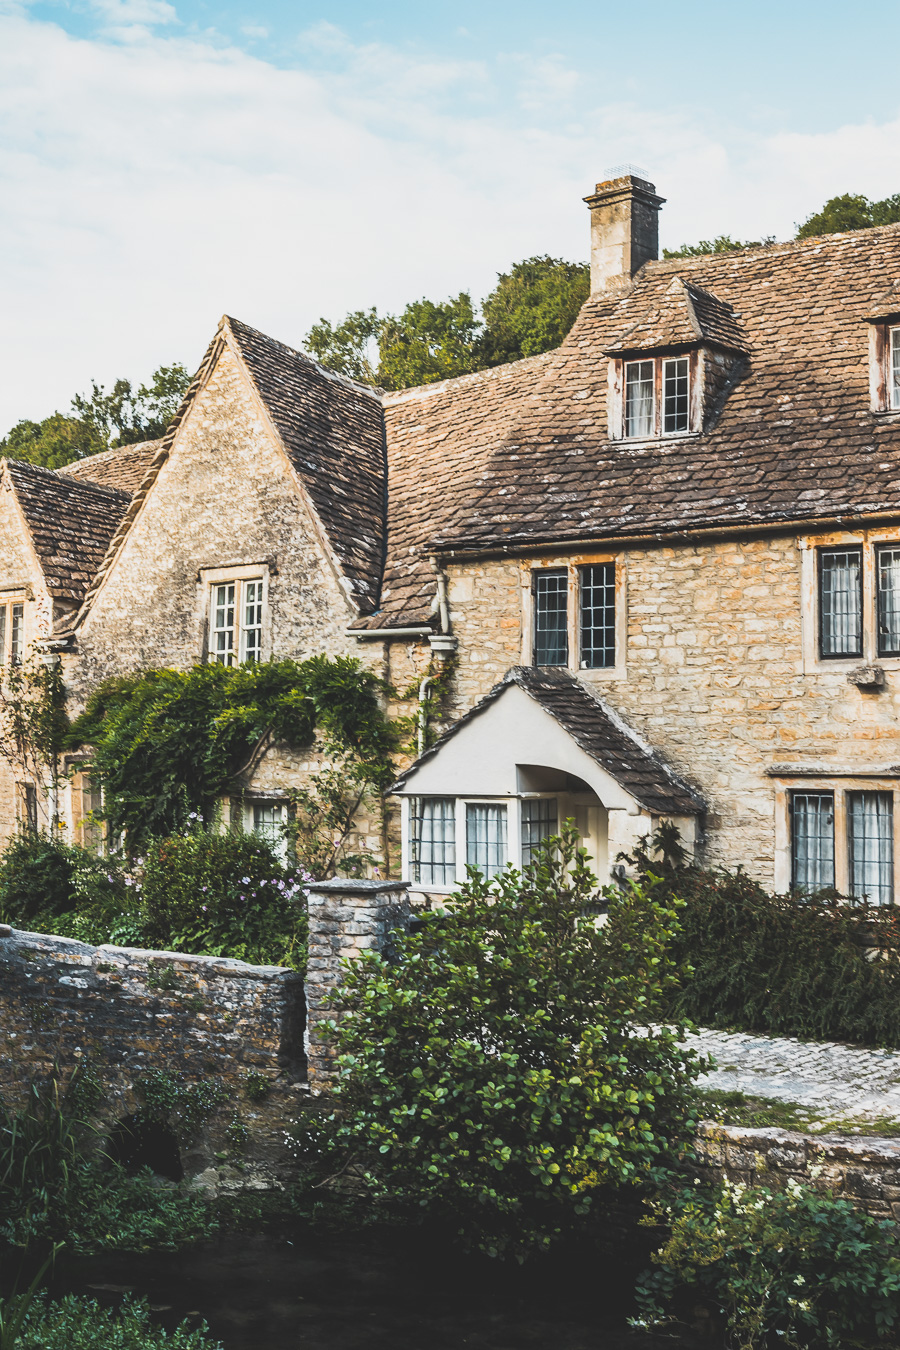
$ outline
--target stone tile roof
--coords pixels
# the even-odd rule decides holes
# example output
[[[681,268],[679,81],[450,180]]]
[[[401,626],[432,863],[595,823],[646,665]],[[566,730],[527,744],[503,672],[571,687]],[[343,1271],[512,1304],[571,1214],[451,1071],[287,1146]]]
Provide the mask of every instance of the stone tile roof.
[[[722,302],[707,292],[688,284],[679,276],[674,278],[661,294],[646,287],[643,293],[632,297],[629,317],[633,320],[603,349],[608,352],[649,352],[669,347],[708,343],[742,351],[746,350],[747,340],[732,306]]]
[[[354,626],[372,629],[429,623],[435,590],[434,574],[424,546],[430,535],[451,522],[461,496],[478,485],[480,472],[492,450],[502,445],[518,421],[538,414],[533,394],[558,354],[552,352],[455,379],[383,395],[390,483],[387,558],[379,612]]]
[[[291,349],[236,320],[226,321],[328,538],[356,605],[365,613],[377,605],[384,560],[386,480],[384,436],[380,400],[374,391],[327,371],[303,353]]]
[[[138,489],[162,443],[162,439],[137,443],[93,455],[64,466],[56,471],[60,474],[83,481],[88,481],[126,491],[132,496]]]
[[[694,815],[703,811],[703,803],[624,722],[620,715],[599,699],[576,678],[562,671],[531,667],[515,667],[461,718],[396,781],[392,790],[398,789],[418,766],[438,753],[449,738],[492,705],[510,684],[516,684],[552,716],[581,748],[645,808],[655,814]]]
[[[6,471],[32,539],[51,597],[80,604],[103,559],[111,540],[124,516],[131,499],[127,492],[61,475],[56,471],[23,462],[8,460]]]
[[[591,540],[690,536],[691,532],[853,519],[876,513],[900,515],[900,418],[869,412],[868,316],[900,277],[900,226],[894,225],[726,254],[648,263],[628,294],[591,298],[530,401],[501,443],[486,442],[452,487],[456,505],[447,502],[423,550],[481,551]],[[662,306],[673,281],[680,277],[694,295],[703,290],[733,308],[751,355],[714,425],[701,436],[651,443],[610,442],[607,432],[607,352],[643,314]],[[440,464],[433,459],[421,469],[421,491],[426,494],[440,478]]]

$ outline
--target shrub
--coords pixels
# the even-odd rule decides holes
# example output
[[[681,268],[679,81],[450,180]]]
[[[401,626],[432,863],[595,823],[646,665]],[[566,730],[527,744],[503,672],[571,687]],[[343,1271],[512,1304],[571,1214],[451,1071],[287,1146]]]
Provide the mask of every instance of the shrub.
[[[658,877],[662,893],[684,900],[674,952],[681,961],[690,962],[692,973],[670,1000],[673,1014],[708,1026],[886,1046],[900,1046],[900,910],[849,901],[832,893],[771,895],[744,872],[708,871],[687,865],[671,834],[664,829],[652,841],[644,841],[632,857],[644,882]]]
[[[584,1221],[606,1188],[657,1176],[692,1123],[689,1084],[699,1065],[679,1043],[681,1027],[659,1025],[663,996],[676,983],[677,971],[667,949],[678,924],[674,910],[640,887],[611,894],[609,922],[600,927],[592,901],[595,884],[573,830],[547,846],[522,876],[511,869],[488,884],[475,869],[447,910],[425,915],[419,932],[397,935],[388,954],[367,953],[350,965],[338,998],[343,1015],[334,1034],[339,1054],[335,1112],[298,1130],[298,1150],[309,1158],[322,1146],[363,1176],[371,1191],[452,1218],[463,1238],[492,1254],[509,1252],[521,1257]]]
[[[37,1300],[31,1307],[18,1341],[19,1350],[224,1350],[220,1342],[211,1340],[205,1324],[192,1330],[186,1322],[171,1333],[151,1323],[146,1302],[126,1299],[119,1310],[104,1309],[94,1300],[74,1295],[69,1295],[58,1301]]]
[[[900,1267],[894,1225],[857,1212],[849,1202],[790,1181],[784,1192],[725,1183],[719,1188],[687,1187],[666,1204],[655,1205],[655,1217],[669,1224],[670,1238],[652,1258],[657,1269],[640,1277],[637,1299],[644,1319],[658,1324],[701,1298],[726,1326],[728,1343],[743,1350],[760,1350],[780,1344],[797,1350],[896,1343],[893,1331],[900,1313]]]
[[[303,893],[304,884],[313,879],[296,865],[282,863],[271,846],[257,835],[228,832],[217,834],[198,832],[151,841],[144,860],[142,898],[146,914],[144,937],[148,945],[178,951],[235,957],[253,963],[301,966],[305,963],[306,920]]]
[[[73,937],[86,942],[127,941],[141,932],[134,879],[120,858],[99,857],[80,847],[68,845],[58,838],[34,832],[24,832],[13,837],[0,857],[0,921],[25,929]]]

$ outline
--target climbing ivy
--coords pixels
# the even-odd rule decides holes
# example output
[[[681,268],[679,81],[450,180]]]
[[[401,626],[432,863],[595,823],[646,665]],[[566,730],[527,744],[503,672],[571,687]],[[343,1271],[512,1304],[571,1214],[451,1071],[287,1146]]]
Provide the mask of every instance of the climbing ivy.
[[[156,669],[109,680],[94,692],[70,733],[70,744],[93,747],[92,776],[104,788],[104,814],[112,834],[125,834],[131,850],[142,847],[148,838],[183,830],[191,819],[213,817],[219,798],[239,785],[269,747],[279,741],[298,748],[312,745],[318,736],[325,754],[339,756],[347,776],[360,786],[382,788],[391,780],[394,733],[381,704],[382,685],[353,658],[316,656],[301,662],[285,659],[228,668],[215,664],[198,665],[187,671]]]

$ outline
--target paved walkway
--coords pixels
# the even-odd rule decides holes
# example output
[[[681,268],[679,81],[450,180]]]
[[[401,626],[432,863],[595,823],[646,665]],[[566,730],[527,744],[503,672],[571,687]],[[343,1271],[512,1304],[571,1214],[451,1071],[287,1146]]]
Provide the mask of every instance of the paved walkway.
[[[832,1118],[885,1119],[900,1121],[900,1052],[865,1049],[830,1043],[805,1043],[795,1039],[703,1030],[688,1040],[697,1051],[714,1058],[718,1067],[700,1080],[699,1086],[800,1104],[815,1113]]]

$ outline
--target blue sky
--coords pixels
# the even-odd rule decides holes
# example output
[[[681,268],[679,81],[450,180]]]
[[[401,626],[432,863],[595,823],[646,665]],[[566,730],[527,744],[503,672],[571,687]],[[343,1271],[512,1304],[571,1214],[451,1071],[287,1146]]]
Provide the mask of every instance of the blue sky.
[[[480,297],[510,262],[536,252],[583,259],[587,253],[587,212],[580,200],[609,167],[627,161],[643,166],[667,200],[660,223],[664,244],[726,234],[789,237],[797,223],[834,193],[851,190],[877,197],[900,191],[900,90],[896,76],[900,10],[877,0],[862,12],[831,4],[593,3],[383,4],[192,0],[0,0],[0,351],[0,433],[19,417],[43,417],[95,379],[144,378],[161,362],[196,364],[223,310],[298,346],[315,318],[373,304],[390,311],[423,294],[439,298],[467,288]]]

